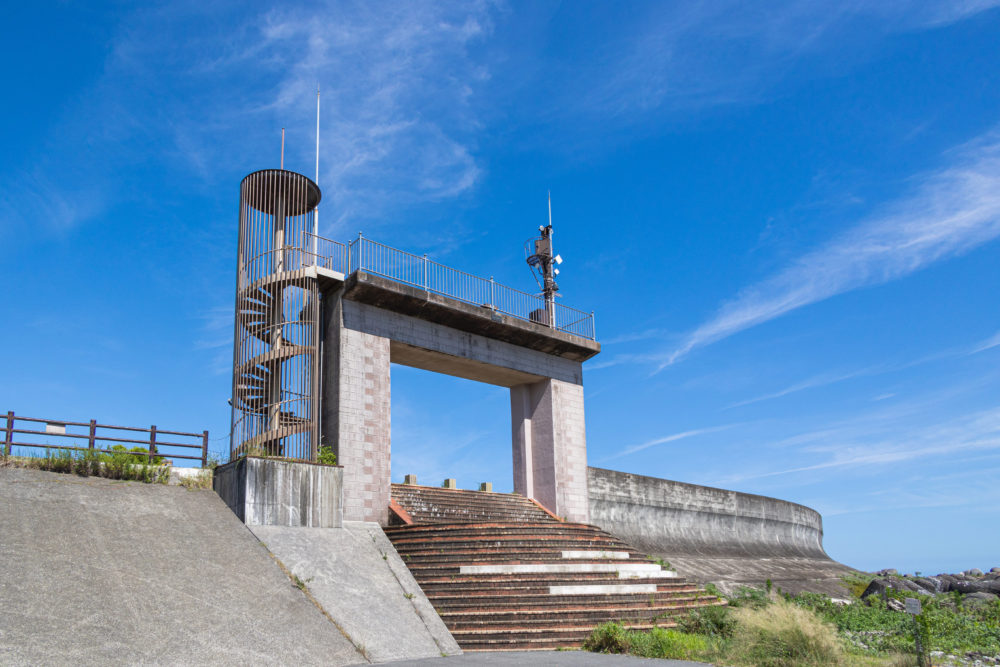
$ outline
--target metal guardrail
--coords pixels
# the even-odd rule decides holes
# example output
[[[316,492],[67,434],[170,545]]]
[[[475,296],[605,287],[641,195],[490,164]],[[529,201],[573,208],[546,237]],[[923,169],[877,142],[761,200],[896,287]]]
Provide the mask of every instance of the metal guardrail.
[[[592,340],[596,337],[593,311],[589,313],[556,303],[553,308],[554,321],[549,323],[549,313],[544,298],[503,285],[490,278],[485,278],[452,268],[431,260],[426,255],[418,256],[360,236],[347,244],[306,233],[304,256],[315,257],[316,265],[346,274],[361,270],[474,305],[484,307],[518,319],[539,324]]]
[[[78,422],[17,416],[10,410],[5,415],[0,414],[0,418],[6,422],[2,430],[4,437],[3,454],[10,457],[15,447],[112,453],[114,445],[144,445],[147,451],[131,453],[140,456],[146,456],[151,463],[154,457],[196,460],[201,461],[203,467],[207,465],[209,432],[193,433],[158,429],[155,425],[148,428],[129,427],[100,424],[93,419],[88,422]],[[55,444],[14,440],[16,435],[39,436],[67,438],[68,444]],[[197,443],[164,441],[160,436],[197,439]],[[44,424],[43,430],[28,428],[15,428],[15,421],[25,422],[29,425]],[[141,439],[118,436],[135,433],[149,434]],[[186,453],[191,449],[199,450],[197,457]],[[185,452],[177,453],[178,448]]]

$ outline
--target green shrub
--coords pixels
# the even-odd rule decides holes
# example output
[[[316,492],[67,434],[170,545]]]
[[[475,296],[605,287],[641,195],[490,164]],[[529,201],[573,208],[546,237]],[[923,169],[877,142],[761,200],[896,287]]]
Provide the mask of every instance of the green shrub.
[[[736,623],[731,614],[730,608],[726,606],[709,606],[692,610],[686,615],[677,618],[678,628],[686,633],[725,638],[731,637]]]
[[[337,457],[329,445],[322,445],[319,449],[317,457],[317,462],[324,465],[336,465],[337,461]]]
[[[741,586],[731,595],[727,598],[730,606],[738,608],[744,607],[754,609],[761,609],[771,604],[772,600],[768,593],[761,589],[744,586]]]
[[[598,626],[584,642],[583,647],[587,651],[603,653],[628,653],[631,646],[627,636],[627,632],[619,623],[609,622]]]

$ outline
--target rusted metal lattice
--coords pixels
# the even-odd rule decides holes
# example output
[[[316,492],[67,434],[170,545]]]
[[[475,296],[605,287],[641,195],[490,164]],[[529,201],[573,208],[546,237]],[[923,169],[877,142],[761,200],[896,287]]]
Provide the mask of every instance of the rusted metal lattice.
[[[319,288],[312,268],[316,263],[315,242],[310,239],[321,194],[317,185],[304,175],[281,169],[258,170],[244,178],[241,183],[232,414],[231,457],[262,455],[312,461],[316,459],[318,435]]]

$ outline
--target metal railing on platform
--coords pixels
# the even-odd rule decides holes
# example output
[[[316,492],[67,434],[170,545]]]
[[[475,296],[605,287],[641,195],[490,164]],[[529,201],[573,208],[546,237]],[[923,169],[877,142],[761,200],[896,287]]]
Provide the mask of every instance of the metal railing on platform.
[[[106,425],[93,420],[85,422],[16,416],[12,410],[0,415],[5,422],[3,429],[4,441],[2,452],[6,457],[16,453],[14,448],[34,448],[52,450],[89,451],[112,454],[116,445],[123,446],[136,456],[145,456],[152,463],[154,458],[200,460],[203,467],[207,465],[209,432],[193,433],[159,429],[154,425],[146,428]],[[66,439],[57,443],[49,442],[27,441],[41,437]],[[140,439],[123,435],[146,434]],[[26,427],[18,428],[16,422],[24,422]],[[172,442],[176,439],[186,439],[188,442]],[[197,455],[191,455],[191,450],[197,450]]]
[[[346,274],[361,270],[470,304],[483,307],[522,320],[535,323],[592,340],[595,339],[594,313],[582,311],[557,303],[549,310],[544,298],[496,282],[492,277],[485,278],[446,266],[430,259],[425,255],[417,255],[359,236],[347,245],[307,233],[304,252],[315,259],[316,265]]]

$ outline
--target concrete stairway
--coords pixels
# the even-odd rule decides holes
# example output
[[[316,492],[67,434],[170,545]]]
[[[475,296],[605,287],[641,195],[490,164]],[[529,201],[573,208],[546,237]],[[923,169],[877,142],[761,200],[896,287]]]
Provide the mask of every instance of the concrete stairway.
[[[579,646],[597,625],[614,619],[635,628],[669,627],[675,624],[673,617],[693,607],[720,604],[719,600],[652,562],[630,546],[594,526],[561,522],[524,497],[503,494],[393,485],[393,498],[415,520],[413,524],[387,528],[387,535],[463,650],[540,650]],[[475,517],[472,523],[449,518],[457,515]]]
[[[519,495],[410,485],[392,484],[392,498],[408,512],[414,523],[427,524],[485,522],[507,521],[512,522],[535,522],[558,521],[555,517],[529,499]]]

